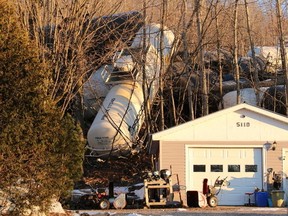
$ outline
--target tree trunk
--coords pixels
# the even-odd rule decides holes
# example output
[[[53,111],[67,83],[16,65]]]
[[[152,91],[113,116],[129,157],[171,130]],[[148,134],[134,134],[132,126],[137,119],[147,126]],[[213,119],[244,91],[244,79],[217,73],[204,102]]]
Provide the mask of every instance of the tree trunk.
[[[238,0],[235,0],[234,9],[234,30],[233,28],[234,36],[234,47],[233,52],[234,66],[236,78],[237,92],[237,104],[241,103],[240,102],[240,81],[239,83],[240,77],[238,63]]]
[[[198,56],[198,62],[200,71],[201,87],[201,96],[202,102],[201,106],[202,116],[208,115],[209,113],[208,97],[207,88],[207,78],[205,69],[204,64],[204,54],[203,43],[202,24],[202,0],[195,0],[195,4],[197,16],[197,25],[198,41],[198,45],[200,48]]]
[[[219,79],[219,92],[221,100],[220,103],[221,109],[225,108],[224,107],[223,102],[223,84],[222,86],[223,80],[223,75],[222,64],[220,56],[221,43],[220,39],[219,30],[218,13],[218,8],[219,0],[217,0],[215,4],[215,19],[216,29],[217,47],[217,55],[218,61]]]
[[[249,12],[247,0],[245,0],[245,10],[246,14],[247,28],[250,44],[252,55],[253,65],[254,69],[253,78],[252,78],[255,90],[256,100],[257,107],[258,106],[260,106],[259,88],[259,82],[258,71],[257,66],[255,53],[254,44],[251,33],[251,27],[249,15]]]
[[[144,27],[143,30],[143,38],[141,62],[142,72],[142,80],[143,80],[142,84],[143,98],[144,98],[143,107],[145,115],[145,119],[146,129],[147,134],[149,134],[151,131],[151,109],[148,96],[149,94],[150,93],[146,94],[148,88],[147,83],[150,84],[147,82],[146,75],[146,71],[145,67],[146,61],[146,50],[147,45],[146,40],[147,40],[146,35],[146,28]],[[143,11],[144,25],[145,27],[146,23],[146,0],[144,0],[143,3]]]
[[[163,82],[165,70],[165,64],[163,55],[164,43],[163,45],[164,35],[164,24],[166,19],[167,5],[167,0],[162,0],[162,5],[161,24],[161,29],[160,48],[160,73],[159,84],[160,90],[159,88],[160,98],[160,114],[161,118],[160,123],[160,127],[161,131],[164,130],[165,126],[164,107],[164,94],[163,96],[164,90],[164,86]]]
[[[283,31],[282,26],[282,14],[279,0],[276,0],[276,4],[277,20],[279,35],[280,48],[282,64],[282,69],[283,73],[285,76],[285,84],[286,88],[285,92],[286,104],[286,116],[288,116],[288,87],[287,89],[288,81],[287,64],[286,55],[286,51],[284,41]]]

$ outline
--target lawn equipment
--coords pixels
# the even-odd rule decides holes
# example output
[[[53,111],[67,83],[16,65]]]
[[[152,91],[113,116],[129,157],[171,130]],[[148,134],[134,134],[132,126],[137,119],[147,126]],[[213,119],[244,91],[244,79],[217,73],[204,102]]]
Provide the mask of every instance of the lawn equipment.
[[[174,193],[172,181],[171,176],[172,176],[171,171],[167,169],[164,169],[159,171],[149,172],[147,173],[147,177],[144,181],[144,188],[145,204],[148,208],[157,207],[181,207],[183,203],[176,201],[174,201]]]
[[[217,195],[220,193],[222,186],[229,186],[230,184],[230,182],[226,180],[227,178],[227,177],[223,179],[219,179],[220,177],[219,175],[218,178],[215,180],[214,185],[207,185],[208,179],[206,178],[204,179],[203,184],[203,194],[206,195],[208,205],[211,207],[216,207],[218,204],[218,200]]]
[[[96,208],[105,209],[109,209],[110,207],[109,197],[105,191],[105,189],[103,189],[99,188],[95,189],[91,187],[91,189],[82,192],[78,194],[72,200],[73,206],[84,209]]]

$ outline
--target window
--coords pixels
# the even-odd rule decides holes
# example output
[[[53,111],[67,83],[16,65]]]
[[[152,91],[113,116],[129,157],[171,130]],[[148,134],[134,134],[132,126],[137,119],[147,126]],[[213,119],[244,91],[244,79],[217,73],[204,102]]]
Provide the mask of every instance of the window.
[[[240,172],[240,165],[228,165],[228,172]]]
[[[204,165],[193,165],[193,171],[196,172],[205,172],[206,170],[206,166]]]
[[[211,165],[210,168],[211,172],[223,172],[223,165]]]
[[[257,172],[257,165],[245,165],[245,172]]]

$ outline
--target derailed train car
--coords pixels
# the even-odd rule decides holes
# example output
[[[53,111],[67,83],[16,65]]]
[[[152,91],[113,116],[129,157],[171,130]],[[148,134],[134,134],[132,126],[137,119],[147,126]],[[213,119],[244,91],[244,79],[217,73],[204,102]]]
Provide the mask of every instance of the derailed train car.
[[[106,68],[101,72],[106,83],[113,86],[105,98],[102,105],[97,114],[87,134],[88,146],[93,156],[102,157],[126,155],[135,151],[134,145],[138,137],[138,133],[141,128],[144,118],[144,101],[152,102],[158,90],[159,80],[161,66],[161,55],[164,63],[164,70],[173,51],[174,33],[166,28],[162,32],[160,24],[151,24],[142,27],[136,34],[130,47],[117,53],[112,69]],[[145,81],[143,78],[143,73],[145,73]],[[163,46],[160,44],[162,39]]]
[[[286,97],[285,93],[286,89],[284,85],[276,85],[278,86],[273,86],[268,88],[265,92],[264,96],[261,102],[261,106],[264,107],[264,108],[283,115],[286,115]]]
[[[256,46],[255,49],[254,49],[257,62],[258,65],[264,66],[266,71],[272,73],[279,72],[279,70],[281,70],[282,59],[281,58],[280,46]],[[250,50],[249,52],[248,50],[247,56],[251,58],[252,56],[252,50]],[[286,50],[286,54],[287,52],[287,48],[285,48]],[[287,59],[287,54],[286,57]]]

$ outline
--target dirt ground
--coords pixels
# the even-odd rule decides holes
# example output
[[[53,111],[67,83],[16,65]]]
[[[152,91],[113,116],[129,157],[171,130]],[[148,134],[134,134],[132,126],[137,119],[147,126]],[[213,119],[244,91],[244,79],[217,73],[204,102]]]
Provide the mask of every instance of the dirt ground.
[[[83,164],[84,171],[83,180],[79,182],[75,185],[75,188],[82,188],[88,185],[96,187],[107,187],[109,184],[109,182],[113,182],[119,186],[124,186],[131,185],[136,183],[143,182],[144,178],[146,177],[147,171],[151,171],[153,169],[151,161],[151,155],[148,155],[144,152],[136,155],[131,155],[127,157],[116,158],[112,158],[108,160],[104,160],[95,158],[85,158],[84,165]]]

